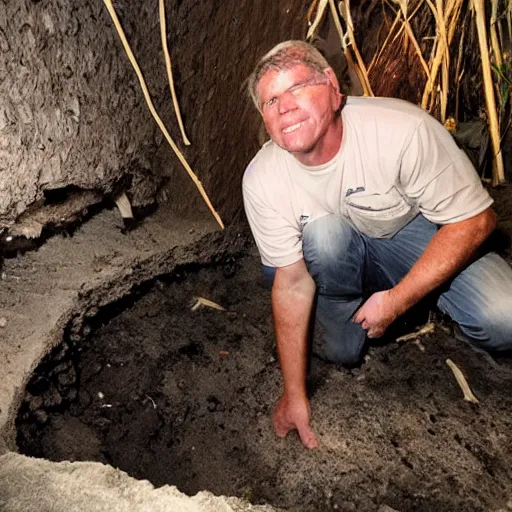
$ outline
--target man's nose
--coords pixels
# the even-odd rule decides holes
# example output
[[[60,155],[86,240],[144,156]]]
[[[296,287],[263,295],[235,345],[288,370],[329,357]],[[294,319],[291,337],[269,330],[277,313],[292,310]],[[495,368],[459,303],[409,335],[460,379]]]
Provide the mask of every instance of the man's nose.
[[[282,114],[294,109],[296,106],[295,100],[292,94],[291,94],[288,90],[281,95],[280,96],[278,100],[279,106],[279,113]]]

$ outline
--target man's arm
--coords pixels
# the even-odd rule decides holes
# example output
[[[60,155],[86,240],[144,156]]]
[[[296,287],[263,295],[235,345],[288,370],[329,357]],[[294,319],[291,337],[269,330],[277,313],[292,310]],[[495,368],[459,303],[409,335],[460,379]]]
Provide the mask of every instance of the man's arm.
[[[367,329],[367,337],[374,338],[382,336],[387,328],[396,318],[404,313],[432,291],[449,279],[468,262],[476,250],[486,239],[496,226],[496,214],[492,208],[488,208],[479,214],[466,220],[442,226],[432,239],[421,256],[415,264],[398,284],[389,290],[373,294],[363,305],[354,317],[354,321],[362,324],[363,329]]]
[[[318,443],[315,435],[309,426],[310,415],[309,406],[306,390],[306,375],[308,343],[308,328],[315,291],[315,285],[307,270],[303,259],[293,264],[276,270],[272,291],[272,303],[277,346],[284,383],[284,392],[274,411],[273,418],[274,429],[279,437],[285,437],[290,430],[297,429],[302,442],[307,448],[315,448]]]

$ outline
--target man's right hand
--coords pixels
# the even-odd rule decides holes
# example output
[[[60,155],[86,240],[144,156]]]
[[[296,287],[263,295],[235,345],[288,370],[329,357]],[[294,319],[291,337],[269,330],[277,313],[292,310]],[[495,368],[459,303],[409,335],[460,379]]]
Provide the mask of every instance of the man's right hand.
[[[316,435],[309,426],[310,418],[310,407],[309,400],[305,397],[298,396],[294,397],[290,397],[285,394],[283,394],[276,407],[273,414],[273,425],[277,436],[283,438],[292,430],[297,429],[300,438],[304,446],[309,449],[317,448],[318,442]]]

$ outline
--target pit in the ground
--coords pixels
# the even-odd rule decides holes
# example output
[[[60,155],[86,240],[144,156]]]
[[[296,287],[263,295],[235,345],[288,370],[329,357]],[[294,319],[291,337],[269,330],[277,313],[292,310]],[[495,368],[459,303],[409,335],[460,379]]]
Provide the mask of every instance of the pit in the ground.
[[[81,342],[66,341],[41,364],[27,388],[27,394],[18,417],[18,444],[23,453],[53,460],[93,460],[111,464],[138,478],[148,479],[155,485],[172,484],[190,495],[205,489],[217,494],[235,495],[296,511],[329,510],[377,511],[384,505],[400,511],[489,511],[507,507],[512,497],[512,362],[503,358],[496,366],[453,339],[438,326],[434,332],[413,342],[394,343],[372,348],[363,368],[347,373],[312,356],[309,380],[312,403],[313,426],[322,443],[316,451],[305,451],[295,433],[282,440],[274,436],[269,415],[281,392],[281,378],[274,351],[269,290],[264,287],[256,253],[236,263],[193,271],[185,269],[166,279],[157,279],[147,293],[125,310],[129,301],[115,305],[119,313]],[[464,372],[481,405],[466,403],[445,359],[451,358]],[[224,312],[205,305],[193,308],[200,296],[223,306]]]

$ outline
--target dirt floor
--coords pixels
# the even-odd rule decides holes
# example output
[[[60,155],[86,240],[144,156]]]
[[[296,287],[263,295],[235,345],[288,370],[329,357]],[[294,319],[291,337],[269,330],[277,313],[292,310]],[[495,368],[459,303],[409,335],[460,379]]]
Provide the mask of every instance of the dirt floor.
[[[400,511],[496,511],[512,508],[512,359],[484,357],[451,336],[447,325],[437,323],[434,332],[413,341],[372,346],[362,368],[347,372],[312,356],[309,380],[314,428],[322,443],[316,451],[305,451],[294,433],[283,440],[274,437],[269,417],[280,392],[281,380],[274,347],[268,289],[263,286],[259,261],[254,248],[246,257],[214,267],[187,266],[140,289],[129,298],[102,309],[85,330],[91,334],[82,342],[65,341],[37,368],[18,418],[18,443],[22,453],[55,460],[92,460],[105,462],[158,486],[168,483],[191,495],[205,488],[215,494],[233,495],[295,511],[339,510],[344,511],[378,511],[384,506]],[[459,386],[445,360],[451,358],[465,374],[480,404],[464,402]],[[225,307],[225,312],[205,306],[193,309],[197,297],[207,298]],[[498,204],[505,228],[512,217],[508,200]]]

